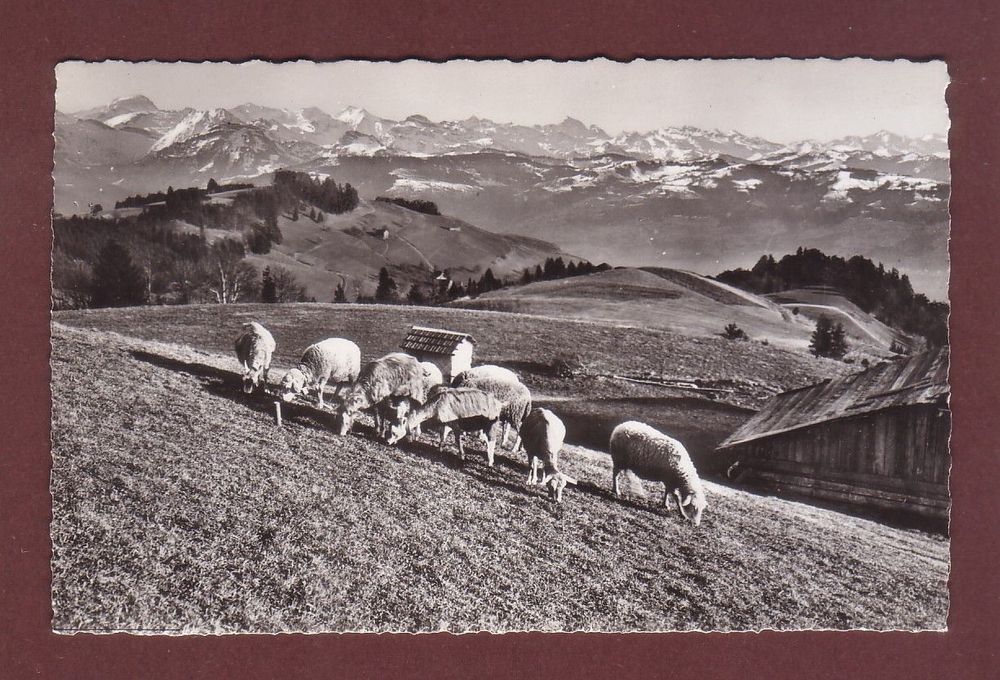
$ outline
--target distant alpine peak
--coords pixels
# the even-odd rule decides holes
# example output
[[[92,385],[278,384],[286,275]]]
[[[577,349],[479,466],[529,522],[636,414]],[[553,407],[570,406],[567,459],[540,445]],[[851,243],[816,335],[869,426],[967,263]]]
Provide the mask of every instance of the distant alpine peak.
[[[161,151],[172,145],[186,140],[203,133],[213,126],[223,123],[240,123],[240,119],[224,108],[216,108],[207,110],[196,110],[189,113],[176,125],[159,138],[150,149],[150,153]]]
[[[120,112],[129,112],[154,111],[158,110],[157,106],[147,97],[143,95],[134,95],[115,99],[108,105],[108,110],[114,110]]]
[[[350,125],[355,126],[361,123],[369,114],[365,109],[355,106],[347,106],[337,114],[334,118]]]

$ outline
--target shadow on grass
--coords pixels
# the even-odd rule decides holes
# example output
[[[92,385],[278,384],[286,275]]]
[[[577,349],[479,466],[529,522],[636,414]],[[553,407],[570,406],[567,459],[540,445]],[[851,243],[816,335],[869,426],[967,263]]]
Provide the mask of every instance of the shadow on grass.
[[[202,380],[205,391],[212,395],[227,399],[255,411],[274,416],[274,402],[279,399],[275,393],[259,390],[249,394],[243,392],[240,376],[235,372],[196,361],[187,361],[140,350],[133,350],[129,353],[137,359],[171,371],[188,374]],[[498,452],[493,469],[486,465],[484,451],[466,446],[466,457],[464,463],[459,457],[453,443],[440,452],[436,444],[418,440],[408,440],[398,449],[465,473],[489,485],[501,487],[520,494],[533,495],[530,487],[513,482],[501,469],[507,469],[527,476],[527,464],[508,458],[510,451]],[[281,403],[283,420],[336,435],[336,415],[330,407],[337,402],[327,402],[327,409],[297,401]],[[357,421],[352,429],[352,435],[387,446],[376,434],[373,426]]]
[[[184,373],[204,380],[204,389],[210,394],[230,400],[246,407],[273,417],[275,413],[274,402],[279,400],[277,394],[272,393],[269,386],[246,395],[242,390],[242,383],[240,375],[232,371],[194,361],[187,361],[139,350],[133,350],[129,353],[136,359],[176,372]],[[332,430],[335,426],[335,414],[331,411],[298,401],[281,403],[283,420],[303,424],[309,424]]]

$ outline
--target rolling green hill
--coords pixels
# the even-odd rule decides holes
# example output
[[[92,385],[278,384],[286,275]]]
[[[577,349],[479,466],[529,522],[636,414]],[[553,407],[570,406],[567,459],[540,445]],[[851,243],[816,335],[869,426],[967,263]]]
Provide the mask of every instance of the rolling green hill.
[[[527,313],[562,318],[578,318],[646,328],[655,328],[695,337],[719,336],[727,324],[735,323],[754,340],[764,340],[790,349],[805,350],[815,324],[804,318],[796,318],[787,310],[759,296],[739,290],[693,273],[660,268],[650,269],[620,268],[604,272],[501,289],[471,300],[452,303],[467,308]]]

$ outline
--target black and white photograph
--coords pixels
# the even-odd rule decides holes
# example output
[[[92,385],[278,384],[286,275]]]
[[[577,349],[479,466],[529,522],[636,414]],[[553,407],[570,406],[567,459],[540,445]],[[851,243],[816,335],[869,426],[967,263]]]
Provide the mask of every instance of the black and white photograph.
[[[943,60],[799,59],[532,60],[204,62],[63,61],[55,70],[51,285],[51,622],[53,632],[171,635],[307,632],[620,632],[810,630],[947,630],[950,559],[949,217],[948,70]]]

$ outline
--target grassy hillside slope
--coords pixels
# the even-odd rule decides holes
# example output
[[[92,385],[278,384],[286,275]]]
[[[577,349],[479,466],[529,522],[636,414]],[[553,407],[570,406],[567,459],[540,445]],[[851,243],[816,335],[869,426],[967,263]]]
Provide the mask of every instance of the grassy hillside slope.
[[[804,318],[797,319],[778,305],[748,293],[737,294],[729,287],[691,273],[659,268],[649,270],[622,268],[598,273],[501,289],[471,300],[453,303],[468,308],[528,313],[565,318],[575,318],[661,329],[694,337],[718,336],[728,323],[736,323],[754,340],[765,340],[788,348],[803,349],[807,347],[814,324]]]
[[[430,284],[433,270],[445,270],[458,281],[479,277],[490,267],[497,277],[512,275],[562,254],[558,247],[550,243],[522,236],[496,234],[447,216],[432,216],[387,203],[362,201],[357,209],[341,215],[326,215],[324,220],[315,221],[302,213],[296,221],[283,214],[278,221],[284,239],[270,253],[248,258],[260,269],[268,265],[279,265],[289,269],[318,301],[332,301],[335,288],[343,280],[350,300],[359,295],[374,295],[380,268],[389,267],[404,295],[413,283]],[[388,230],[388,238],[382,239],[382,229]]]
[[[794,289],[766,295],[767,299],[788,309],[797,309],[799,314],[814,322],[819,316],[824,315],[836,322],[841,322],[851,341],[869,344],[874,342],[887,350],[895,341],[905,346],[913,346],[913,339],[883,323],[860,308],[841,294],[834,291],[811,289]]]
[[[241,325],[254,319],[264,324],[276,337],[275,368],[292,367],[309,344],[330,336],[346,337],[359,344],[364,360],[395,351],[411,325],[439,327],[472,334],[476,340],[475,363],[499,363],[515,367],[547,392],[579,394],[579,385],[570,381],[563,385],[544,376],[555,359],[568,353],[577,354],[590,374],[651,370],[678,379],[732,380],[751,381],[770,392],[796,388],[856,370],[843,363],[757,343],[731,342],[718,337],[696,338],[652,328],[634,328],[592,322],[450,308],[371,305],[297,304],[251,304],[148,307],[55,312],[54,320],[69,325],[100,330],[123,330],[142,338],[178,343],[229,355]]]
[[[53,343],[53,625],[56,630],[126,630],[148,632],[324,630],[552,630],[828,628],[941,628],[947,612],[948,541],[888,527],[822,510],[708,485],[709,510],[698,529],[654,507],[658,493],[611,499],[607,456],[570,447],[564,465],[582,481],[557,507],[524,483],[525,461],[504,455],[491,470],[476,453],[461,465],[452,451],[439,456],[425,441],[391,449],[362,436],[335,436],[321,417],[291,417],[283,428],[273,426],[268,404],[243,399],[230,357],[190,347],[221,331],[230,339],[233,318],[216,317],[214,310],[197,309],[172,333],[179,346],[54,325]],[[158,330],[127,309],[117,323],[151,336]],[[92,314],[96,321],[110,321],[114,312]]]

